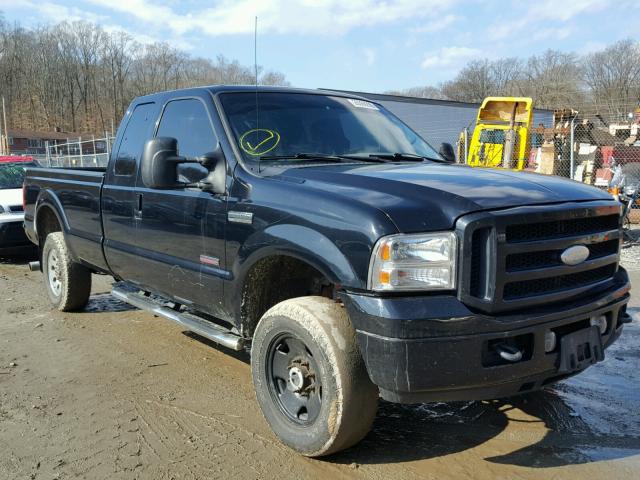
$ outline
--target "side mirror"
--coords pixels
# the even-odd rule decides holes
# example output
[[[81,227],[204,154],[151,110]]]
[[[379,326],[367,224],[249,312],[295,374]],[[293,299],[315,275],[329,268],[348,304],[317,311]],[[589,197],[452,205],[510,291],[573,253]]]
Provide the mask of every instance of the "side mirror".
[[[210,172],[198,185],[201,189],[217,194],[224,194],[226,191],[226,159],[223,151],[219,143],[214,150],[196,158],[194,161],[200,164]]]
[[[149,188],[162,189],[180,188],[185,186],[196,187],[215,193],[226,193],[226,159],[219,143],[214,150],[198,158],[188,158],[178,155],[178,147],[176,138],[164,137],[157,137],[146,141],[141,162],[141,174],[144,185]],[[209,171],[208,175],[201,181],[194,184],[189,184],[178,182],[177,177],[177,165],[185,163],[198,163]]]
[[[177,156],[177,139],[168,137],[157,137],[147,141],[145,144],[141,161],[141,174],[144,185],[149,188],[164,189],[175,188],[179,185],[176,178],[177,164],[185,162],[186,158]]]
[[[439,152],[440,156],[446,161],[451,163],[455,163],[456,159],[455,157],[455,153],[453,147],[450,143],[442,143],[440,147]]]

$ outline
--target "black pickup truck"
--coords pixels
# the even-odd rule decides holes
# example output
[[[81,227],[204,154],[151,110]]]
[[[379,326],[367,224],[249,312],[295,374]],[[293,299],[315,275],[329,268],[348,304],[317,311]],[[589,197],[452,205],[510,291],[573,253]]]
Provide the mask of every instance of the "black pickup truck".
[[[437,151],[380,105],[358,97],[331,92],[279,88],[215,86],[160,93],[135,99],[121,123],[107,168],[28,169],[24,186],[26,233],[41,250],[41,268],[50,300],[61,310],[80,310],[89,299],[92,272],[115,277],[114,295],[232,349],[249,348],[257,400],[269,424],[284,443],[307,456],[327,455],[353,445],[366,435],[375,416],[379,398],[402,403],[495,398],[530,392],[579,372],[604,358],[604,349],[617,339],[629,317],[626,311],[630,286],[626,271],[619,266],[620,206],[609,195],[589,186],[559,178],[503,170],[475,169],[452,163],[452,147],[444,145]]]

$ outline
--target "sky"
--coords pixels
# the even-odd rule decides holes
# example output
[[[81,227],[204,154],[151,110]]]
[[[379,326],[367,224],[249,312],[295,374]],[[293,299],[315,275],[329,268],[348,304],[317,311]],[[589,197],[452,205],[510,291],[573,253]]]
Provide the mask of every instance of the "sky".
[[[624,38],[640,39],[640,3],[636,0],[533,0],[526,1],[458,0],[197,0],[0,0],[0,11],[8,22],[17,21],[26,26],[77,20],[93,21],[109,31],[124,30],[142,43],[164,41],[195,56],[214,58],[219,54],[252,66],[254,57],[254,18],[258,17],[258,63],[266,68],[283,72],[293,86],[309,88],[331,88],[375,92],[438,84],[452,78],[466,62],[474,59],[530,56],[551,48],[583,54],[603,49],[607,45]]]

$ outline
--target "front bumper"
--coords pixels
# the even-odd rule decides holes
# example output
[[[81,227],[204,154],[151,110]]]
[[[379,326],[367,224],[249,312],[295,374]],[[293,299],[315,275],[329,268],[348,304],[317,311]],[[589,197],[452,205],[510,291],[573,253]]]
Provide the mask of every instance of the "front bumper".
[[[35,250],[35,245],[30,242],[25,233],[23,226],[23,220],[21,216],[19,219],[4,220],[0,221],[0,255],[11,255],[24,253]]]
[[[605,290],[593,291],[579,300],[497,316],[492,316],[471,311],[455,297],[442,295],[405,297],[383,297],[352,293],[344,293],[343,300],[357,333],[358,342],[370,377],[379,387],[383,398],[389,401],[404,403],[492,399],[532,391],[579,372],[564,373],[559,371],[560,361],[559,347],[549,353],[545,352],[545,335],[550,329],[556,333],[559,346],[562,336],[587,327],[591,316],[606,315],[609,324],[601,339],[605,349],[621,335],[622,325],[630,320],[626,311],[630,286],[626,271],[621,268],[616,275],[614,284]],[[513,342],[521,346],[524,353],[522,360],[512,363],[502,360],[491,348],[497,342]]]

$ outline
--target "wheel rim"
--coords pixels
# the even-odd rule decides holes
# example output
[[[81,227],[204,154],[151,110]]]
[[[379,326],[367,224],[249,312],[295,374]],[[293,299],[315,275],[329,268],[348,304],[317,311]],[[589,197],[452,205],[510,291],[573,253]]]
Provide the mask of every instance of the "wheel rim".
[[[268,351],[267,372],[267,382],[271,396],[280,409],[288,419],[299,425],[304,426],[312,424],[320,414],[322,403],[322,389],[320,371],[310,349],[299,339],[289,334],[285,334],[277,337],[271,344]]]
[[[49,285],[52,291],[56,297],[61,295],[62,288],[62,283],[60,273],[60,263],[58,254],[55,250],[51,250],[48,255],[47,260],[47,272]]]

